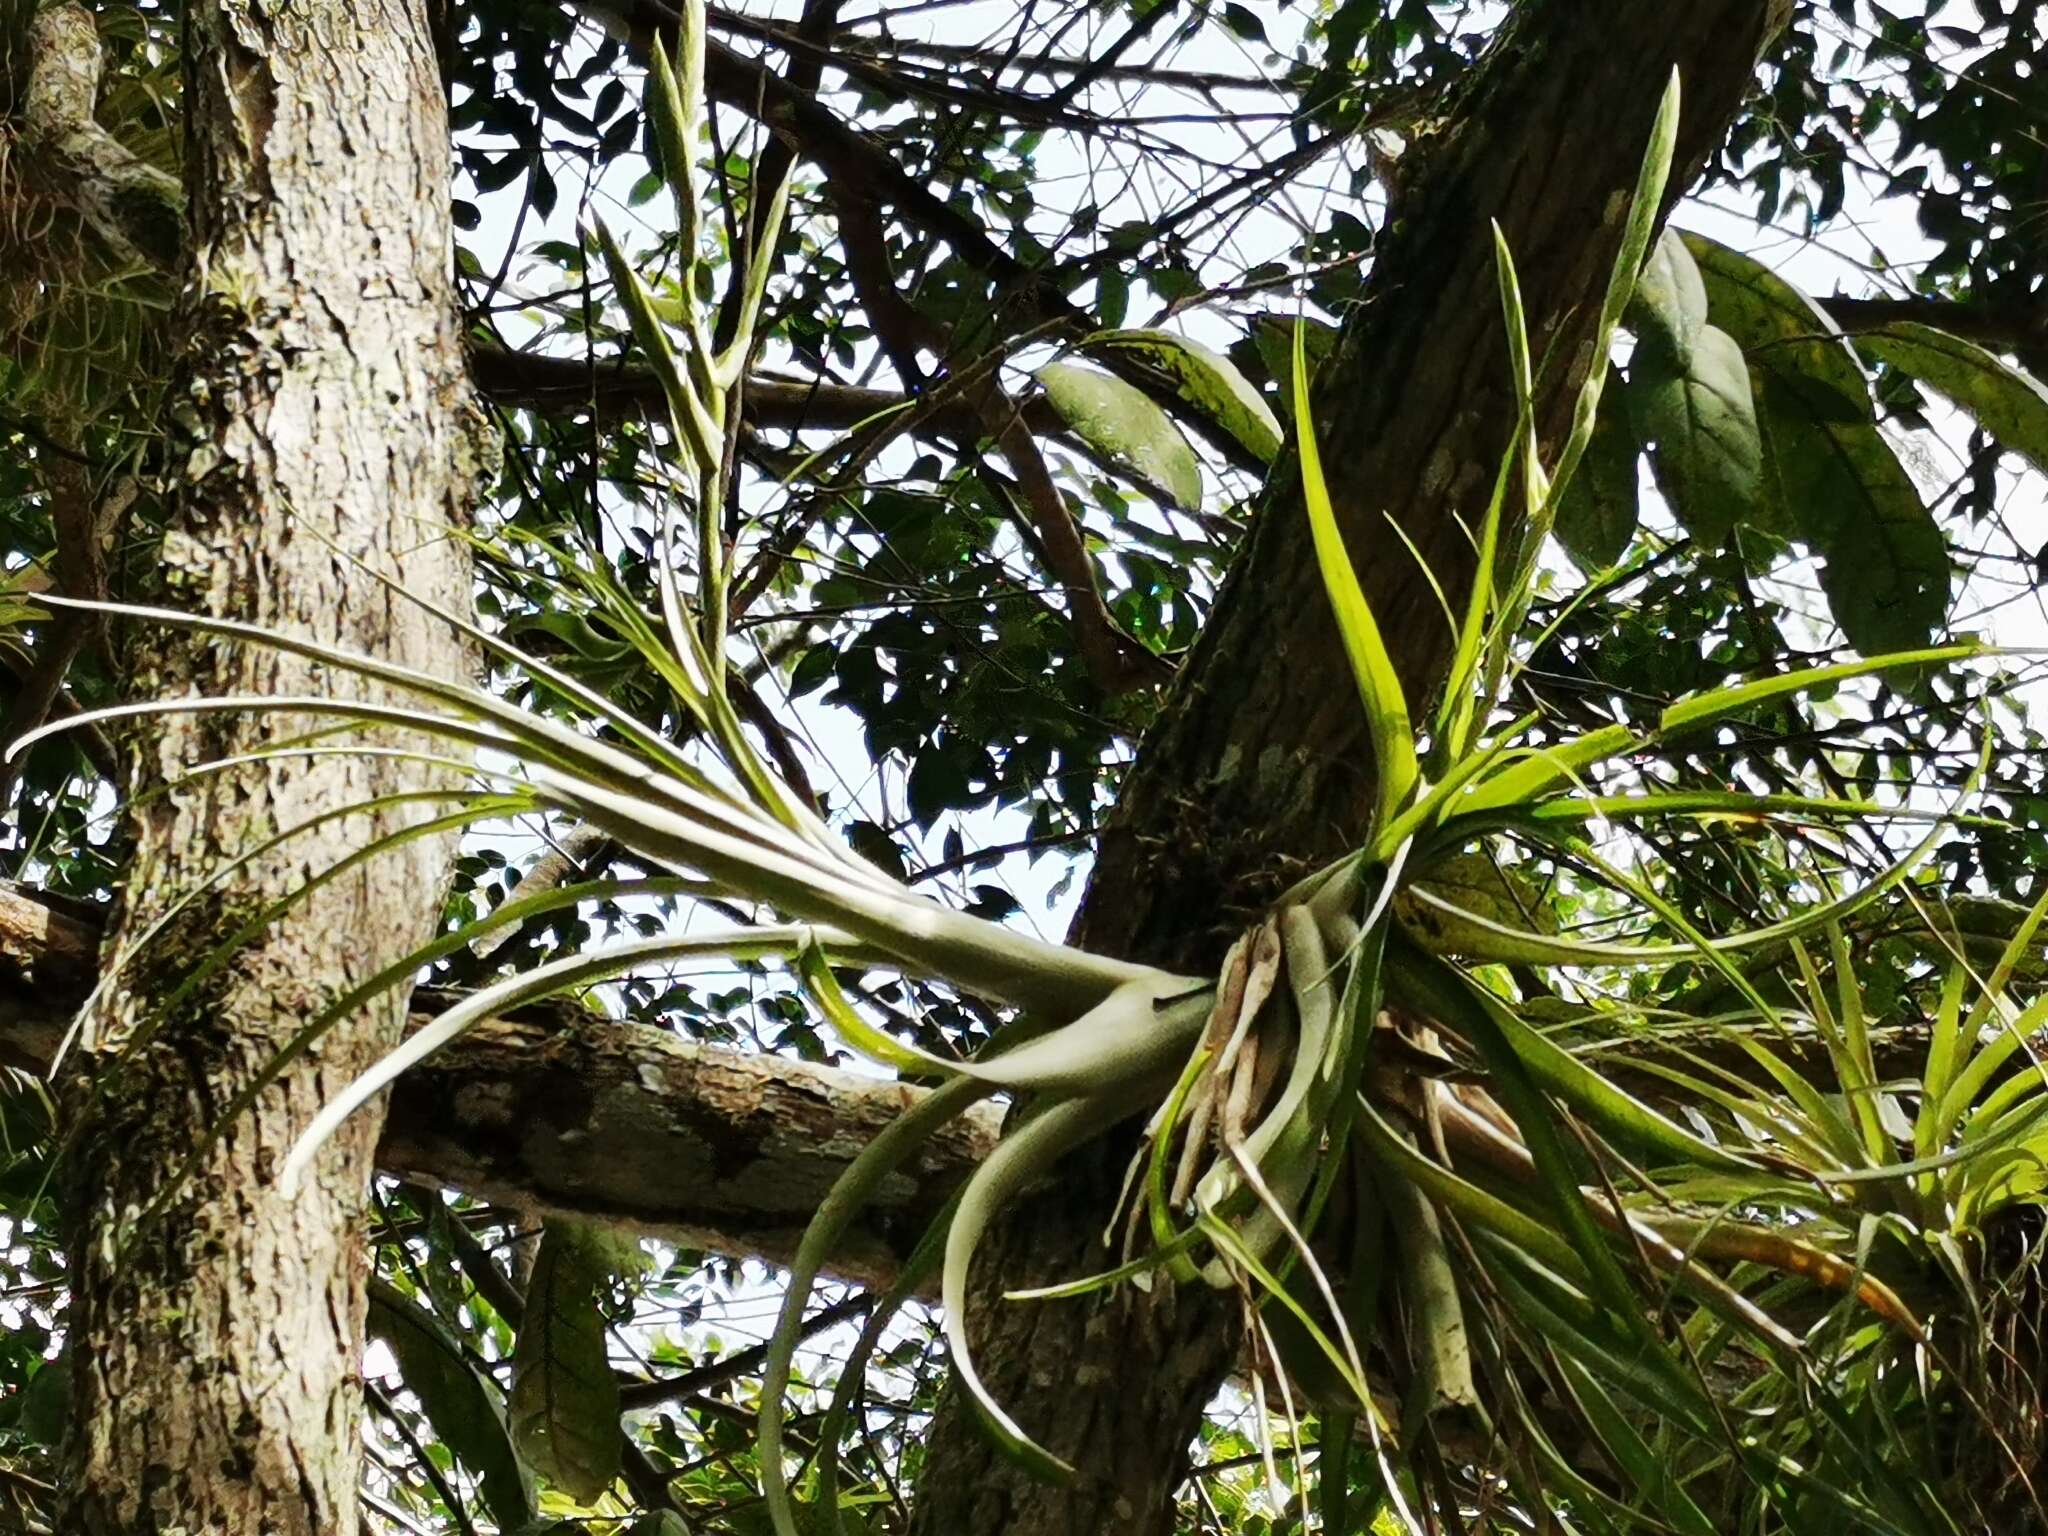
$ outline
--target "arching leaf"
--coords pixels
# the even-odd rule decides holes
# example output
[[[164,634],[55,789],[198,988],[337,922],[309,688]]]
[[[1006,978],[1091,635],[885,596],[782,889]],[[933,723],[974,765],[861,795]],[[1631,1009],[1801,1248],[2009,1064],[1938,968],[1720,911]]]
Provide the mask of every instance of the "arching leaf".
[[[1184,509],[1198,508],[1202,495],[1202,478],[1198,461],[1191,447],[1164,410],[1137,388],[1107,374],[1068,363],[1055,362],[1038,369],[1037,376],[1058,416],[1081,438]]]
[[[1809,414],[1827,419],[1872,420],[1867,378],[1839,328],[1818,304],[1758,260],[1692,232],[1681,237],[1694,257],[1707,298],[1709,322],[1733,337],[1752,362],[1787,380],[1797,390]]]
[[[1265,463],[1272,461],[1281,447],[1283,432],[1277,416],[1250,381],[1225,357],[1193,339],[1162,329],[1136,329],[1099,333],[1083,345],[1099,349],[1118,349],[1136,353],[1171,376],[1180,396]]]
[[[2036,467],[2048,472],[2048,387],[1976,344],[1929,326],[1901,321],[1855,337],[1858,348],[1935,389],[1959,408],[1972,415],[2001,446],[2028,459]]]
[[[514,1440],[526,1462],[580,1502],[595,1500],[618,1476],[622,1453],[619,1388],[610,1365],[599,1299],[616,1263],[615,1244],[599,1234],[570,1225],[550,1223],[545,1231],[529,1284],[527,1308],[513,1354],[511,1417]]]
[[[512,1531],[535,1517],[532,1481],[514,1448],[497,1388],[472,1366],[459,1341],[442,1322],[383,1280],[371,1279],[367,1331],[391,1350],[407,1390],[418,1399],[435,1433],[479,1481],[482,1497],[498,1524]]]

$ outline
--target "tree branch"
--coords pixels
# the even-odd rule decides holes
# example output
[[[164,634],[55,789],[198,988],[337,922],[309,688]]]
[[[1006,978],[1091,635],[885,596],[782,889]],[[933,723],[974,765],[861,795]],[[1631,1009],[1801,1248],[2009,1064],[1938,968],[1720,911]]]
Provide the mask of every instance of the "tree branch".
[[[598,360],[594,392],[588,363],[580,357],[512,351],[480,344],[471,350],[471,374],[477,388],[502,406],[544,413],[593,408],[605,420],[666,406],[659,381],[646,366],[619,358]],[[750,376],[743,392],[742,418],[757,428],[790,431],[822,430],[845,431],[891,411],[899,411],[916,403],[914,396],[886,389],[865,388],[823,380],[797,380],[770,373]],[[930,413],[920,431],[969,445],[982,435],[976,412],[963,400]],[[1039,436],[1064,435],[1065,427],[1047,403],[1037,399],[1025,405],[1026,423]]]
[[[603,1020],[572,1006],[548,1006],[487,1022],[404,1077],[394,1088],[377,1162],[380,1171],[549,1217],[604,1223],[720,1253],[785,1263],[832,1182],[866,1143],[926,1093],[920,1087],[777,1057],[693,1043],[654,1028]],[[38,1076],[48,1070],[75,1007],[97,974],[98,933],[94,923],[0,883],[0,1063]],[[836,1275],[867,1285],[886,1285],[959,1183],[995,1144],[1001,1111],[984,1105],[939,1134],[863,1213],[831,1263]],[[425,989],[414,997],[413,1028],[426,1023],[456,999]]]
[[[119,262],[143,261],[166,270],[182,248],[183,191],[176,179],[135,155],[98,124],[95,115],[103,58],[93,14],[80,4],[66,3],[41,10],[30,24],[28,39],[28,84],[21,112],[20,140],[28,152],[19,163],[37,195],[78,215]]]
[[[2034,372],[2048,368],[2048,298],[2029,294],[2016,301],[1999,298],[1973,300],[1917,295],[1861,298],[1833,297],[1821,301],[1823,309],[1847,332],[1854,333],[1902,322],[1926,325],[1993,350],[2018,354]]]

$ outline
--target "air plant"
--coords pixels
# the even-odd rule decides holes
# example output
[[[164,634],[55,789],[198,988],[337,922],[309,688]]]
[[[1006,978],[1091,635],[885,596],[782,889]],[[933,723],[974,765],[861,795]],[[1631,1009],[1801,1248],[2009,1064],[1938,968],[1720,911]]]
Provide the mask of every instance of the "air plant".
[[[1249,1297],[1252,1328],[1319,1420],[1324,1528],[1350,1529],[1348,1457],[1361,1422],[1386,1494],[1401,1503],[1404,1457],[1435,1435],[1467,1459],[1512,1440],[1510,1493],[1533,1502],[1561,1488],[1591,1527],[1725,1530],[1716,1502],[1731,1486],[1755,1490],[1758,1525],[1816,1508],[1873,1531],[1953,1529],[1926,1458],[1936,1415],[1900,1405],[1898,1383],[1970,1379],[1966,1348],[1907,1301],[1935,1279],[1967,1293],[1975,1270],[1963,1246],[1992,1209],[2039,1197],[2048,1120],[2041,1076],[2006,1069],[2048,1014],[2009,995],[2044,912],[2037,907],[1988,976],[1954,959],[1905,1140],[1899,1094],[1880,1077],[1846,930],[1876,902],[1909,899],[1932,832],[1854,888],[1735,934],[1703,934],[1647,875],[1601,853],[1603,829],[1682,819],[1847,828],[1920,819],[1937,832],[1961,815],[1822,794],[1600,792],[1602,768],[1806,689],[1988,654],[1966,643],[1784,673],[1678,700],[1651,720],[1532,745],[1533,717],[1502,719],[1551,516],[1592,434],[1605,369],[1592,368],[1553,472],[1537,452],[1528,338],[1511,253],[1496,231],[1501,302],[1521,414],[1474,539],[1478,559],[1440,702],[1420,728],[1346,551],[1317,456],[1306,359],[1297,337],[1292,381],[1301,487],[1322,577],[1371,732],[1377,800],[1357,850],[1297,884],[1237,940],[1214,975],[1185,976],[1034,939],[921,896],[852,852],[763,759],[726,695],[726,449],[765,288],[766,262],[740,275],[738,334],[720,351],[699,306],[703,11],[686,5],[677,62],[656,51],[646,99],[678,210],[684,305],[671,322],[602,224],[594,232],[638,344],[664,385],[680,480],[658,542],[659,625],[605,576],[551,550],[578,596],[645,656],[695,728],[687,750],[561,669],[465,625],[496,661],[521,671],[556,714],[529,712],[481,689],[250,625],[150,609],[129,616],[317,659],[379,685],[380,697],[213,698],[126,707],[303,713],[437,739],[420,757],[465,776],[436,827],[539,811],[591,824],[661,875],[531,897],[438,939],[310,1019],[296,1052],[365,999],[487,931],[596,892],[715,893],[771,909],[781,921],[597,947],[482,988],[401,1044],[324,1108],[288,1159],[290,1183],[346,1115],[481,1019],[541,997],[657,966],[776,959],[788,964],[849,1049],[939,1084],[857,1157],[817,1211],[794,1260],[760,1395],[760,1470],[775,1529],[797,1536],[781,1416],[807,1296],[841,1234],[882,1180],[963,1110],[1000,1093],[1026,1109],[910,1263],[892,1305],[938,1270],[954,1371],[1000,1444],[1042,1477],[1072,1474],[983,1388],[970,1347],[966,1277],[995,1216],[1079,1144],[1145,1116],[1124,1244],[1095,1275],[1011,1299],[1016,1306],[1112,1285],[1208,1285]],[[1507,837],[1540,854],[1672,939],[1576,939],[1457,893],[1440,875]],[[1020,1021],[970,1060],[928,1055],[870,1023],[836,974],[864,966],[946,984],[1016,1010]],[[1576,1008],[1561,1031],[1500,975],[1503,965],[1622,977],[1685,964],[1730,1000],[1709,1016],[1673,1003]],[[1598,320],[1592,356],[1605,357],[1648,248],[1670,167],[1679,100],[1675,77],[1659,111]],[[1411,1398],[1397,1418],[1374,1387],[1383,1295],[1406,1317]],[[834,1445],[885,1308],[868,1327],[827,1418],[814,1497],[836,1516]],[[1693,1046],[1630,1061],[1635,1089],[1608,1068],[1617,1034],[1652,1035],[1680,1018]],[[1840,1090],[1822,1092],[1790,1058],[1788,1043],[1820,1039]],[[677,579],[682,510],[695,510],[694,590]],[[1390,1070],[1388,1042],[1441,1062],[1441,1076]],[[1703,1059],[1702,1037],[1738,1053],[1746,1073]],[[1568,1420],[1596,1451],[1599,1475],[1561,1435]],[[1349,1251],[1329,1239],[1337,1210],[1352,1212]],[[762,216],[767,251],[785,212],[781,194]],[[1792,994],[1763,980],[1791,958]],[[1404,1211],[1395,1239],[1369,1211]],[[366,750],[324,740],[277,751]]]

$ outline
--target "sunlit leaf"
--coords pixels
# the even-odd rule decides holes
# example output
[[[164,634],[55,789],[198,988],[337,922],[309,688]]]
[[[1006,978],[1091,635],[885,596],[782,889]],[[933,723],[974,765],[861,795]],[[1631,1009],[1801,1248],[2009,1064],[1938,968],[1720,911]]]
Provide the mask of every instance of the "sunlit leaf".
[[[1736,341],[1715,326],[1700,325],[1684,358],[1661,348],[1642,347],[1631,367],[1627,395],[1630,420],[1650,443],[1655,476],[1682,523],[1699,539],[1715,546],[1726,541],[1735,525],[1751,516],[1762,495],[1763,454],[1747,365]]]
[[[1278,453],[1283,437],[1280,421],[1260,393],[1230,360],[1191,338],[1161,329],[1137,329],[1099,333],[1083,344],[1088,348],[1121,350],[1137,354],[1172,376],[1180,396],[1261,460],[1269,463]]]
[[[2048,473],[2048,391],[2039,380],[1972,342],[1925,325],[1899,321],[1855,336],[1857,348],[1932,387],[1970,415],[2003,447],[2028,459],[2036,468]]]
[[[1182,509],[1198,509],[1202,499],[1202,474],[1192,448],[1164,410],[1135,386],[1096,370],[1061,361],[1040,367],[1036,375],[1057,415],[1081,438],[1148,486],[1155,487]]]
[[[1691,252],[1676,231],[1667,227],[1651,250],[1640,273],[1626,319],[1637,330],[1642,344],[1664,350],[1679,372],[1690,371],[1694,349],[1707,322],[1708,302],[1701,276]]]

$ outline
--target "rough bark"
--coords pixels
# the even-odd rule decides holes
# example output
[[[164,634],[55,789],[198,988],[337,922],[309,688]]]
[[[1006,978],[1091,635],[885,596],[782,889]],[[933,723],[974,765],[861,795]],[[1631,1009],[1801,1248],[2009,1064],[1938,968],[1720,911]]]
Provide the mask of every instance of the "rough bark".
[[[189,764],[252,751],[303,728],[305,720],[186,713],[158,719],[131,743],[136,849],[111,950],[122,960],[66,1068],[74,1395],[60,1527],[69,1534],[353,1532],[366,1250],[360,1221],[378,1117],[361,1115],[337,1137],[292,1199],[276,1185],[281,1157],[317,1107],[397,1036],[406,1002],[391,996],[340,1025],[237,1114],[234,1102],[321,1003],[413,947],[431,933],[453,846],[435,837],[353,867],[278,913],[270,905],[421,809],[346,815],[263,852],[180,911],[172,906],[221,863],[314,816],[425,782],[413,766],[357,756],[277,758],[178,784]],[[448,271],[447,122],[420,0],[197,0],[186,8],[187,240],[159,597],[168,604],[253,619],[455,674],[466,660],[448,627],[356,566],[359,560],[444,608],[468,603],[467,561],[445,528],[468,515],[478,467]],[[129,680],[138,696],[325,693],[348,684],[283,656],[170,635],[143,638]],[[207,958],[247,923],[256,936],[210,973]]]
[[[1440,681],[1449,639],[1428,585],[1380,519],[1394,518],[1455,600],[1470,581],[1471,549],[1453,514],[1474,527],[1514,418],[1487,220],[1498,219],[1517,258],[1535,348],[1553,361],[1542,382],[1541,424],[1551,442],[1590,359],[1589,336],[1658,98],[1672,63],[1681,69],[1687,101],[1676,180],[1682,185],[1739,105],[1762,41],[1783,14],[1775,0],[1709,0],[1677,7],[1645,0],[1526,0],[1436,125],[1419,130],[1400,167],[1403,186],[1361,304],[1317,385],[1315,422],[1346,537],[1410,695],[1421,702]],[[1145,742],[1118,804],[1125,836],[1105,841],[1075,935],[1086,946],[1187,970],[1214,966],[1230,933],[1297,875],[1341,852],[1362,832],[1372,771],[1365,727],[1324,600],[1290,462],[1283,463],[1162,721]],[[912,1528],[920,1536],[1164,1531],[1200,1416],[1236,1355],[1235,1307],[1210,1294],[1160,1288],[1062,1304],[1005,1305],[994,1292],[1101,1268],[1101,1235],[1124,1167],[1124,1147],[1093,1152],[1048,1194],[1023,1204],[987,1246],[970,1327],[983,1377],[1027,1429],[1080,1470],[1073,1487],[1035,1485],[987,1444],[957,1393],[949,1393],[930,1437]]]

